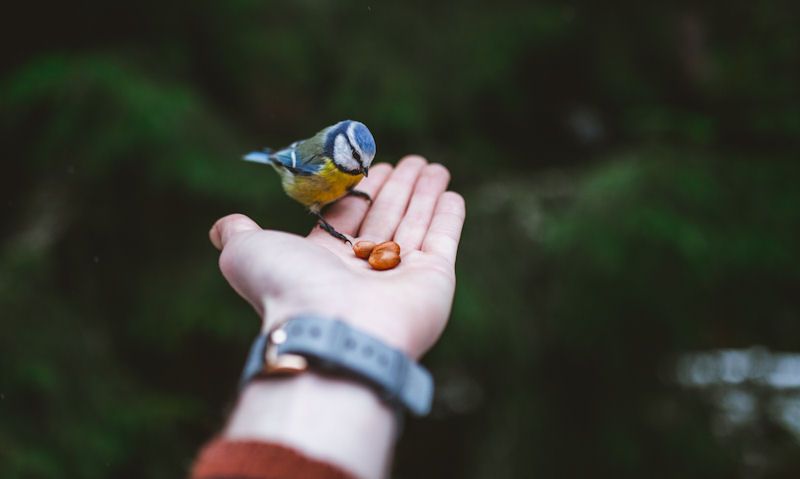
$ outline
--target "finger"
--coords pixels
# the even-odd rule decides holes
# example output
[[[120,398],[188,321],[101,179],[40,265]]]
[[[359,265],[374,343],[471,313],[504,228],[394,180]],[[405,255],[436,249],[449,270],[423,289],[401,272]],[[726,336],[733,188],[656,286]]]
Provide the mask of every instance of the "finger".
[[[209,232],[209,237],[212,243],[217,249],[222,250],[231,237],[239,233],[250,231],[260,230],[261,228],[252,220],[246,216],[241,214],[231,214],[220,219],[213,225]]]
[[[329,207],[326,211],[324,217],[338,232],[352,236],[356,234],[370,206],[368,201],[362,198],[354,197],[345,197]],[[359,183],[356,188],[368,194],[374,199],[377,195],[392,171],[392,166],[387,163],[381,163],[370,168],[370,175]],[[312,234],[328,235],[329,234],[316,227],[312,230]]]
[[[423,169],[413,191],[408,208],[394,236],[394,241],[398,243],[403,251],[410,251],[419,249],[430,224],[438,198],[446,189],[450,179],[450,172],[440,164],[430,164]]]
[[[365,218],[360,231],[359,236],[378,241],[387,240],[393,237],[395,231],[405,211],[410,197],[420,172],[427,163],[424,158],[417,156],[407,156],[400,161],[390,176],[386,181]]]
[[[456,193],[448,191],[440,196],[429,228],[422,245],[422,250],[442,257],[451,263],[455,262],[457,250],[465,217],[465,203],[463,197]]]

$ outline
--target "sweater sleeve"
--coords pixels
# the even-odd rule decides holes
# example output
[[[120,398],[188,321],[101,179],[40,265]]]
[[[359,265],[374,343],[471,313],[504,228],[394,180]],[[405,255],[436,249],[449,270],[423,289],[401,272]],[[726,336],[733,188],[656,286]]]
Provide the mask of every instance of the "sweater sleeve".
[[[261,442],[252,440],[232,440],[214,439],[203,448],[194,463],[190,477],[192,479],[353,479],[351,475],[333,465],[306,457],[297,451],[278,444]]]

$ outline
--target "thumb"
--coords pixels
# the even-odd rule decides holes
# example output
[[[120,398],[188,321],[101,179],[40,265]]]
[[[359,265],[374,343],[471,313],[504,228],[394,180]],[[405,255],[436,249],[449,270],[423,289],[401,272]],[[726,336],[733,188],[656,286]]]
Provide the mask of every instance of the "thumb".
[[[237,234],[262,229],[253,220],[246,216],[241,214],[231,214],[219,219],[212,227],[209,232],[209,237],[211,242],[217,249],[222,250],[230,239]]]

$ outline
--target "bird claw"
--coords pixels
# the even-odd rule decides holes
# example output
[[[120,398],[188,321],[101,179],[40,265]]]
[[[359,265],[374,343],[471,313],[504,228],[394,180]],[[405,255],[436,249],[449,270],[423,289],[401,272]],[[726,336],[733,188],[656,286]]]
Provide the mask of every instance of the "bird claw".
[[[351,246],[352,246],[352,241],[343,234],[335,230],[328,222],[323,219],[321,215],[315,214],[318,219],[318,226],[329,234],[335,238],[343,241]]]
[[[373,204],[373,200],[369,194],[363,191],[354,189],[352,189],[347,192],[348,197],[349,196],[353,196],[361,198],[367,201],[370,206]]]

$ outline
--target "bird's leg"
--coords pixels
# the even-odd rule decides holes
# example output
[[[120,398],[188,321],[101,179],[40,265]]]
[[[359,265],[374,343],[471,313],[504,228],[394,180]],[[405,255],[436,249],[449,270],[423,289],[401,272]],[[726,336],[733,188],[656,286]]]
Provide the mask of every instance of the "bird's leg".
[[[373,201],[370,195],[367,193],[363,191],[355,189],[351,189],[347,191],[346,195],[349,196],[353,196],[361,198],[367,201],[370,206],[372,205]]]
[[[320,228],[324,230],[332,236],[349,244],[352,245],[351,241],[344,235],[335,230],[323,217],[320,212],[310,211],[318,219]]]

